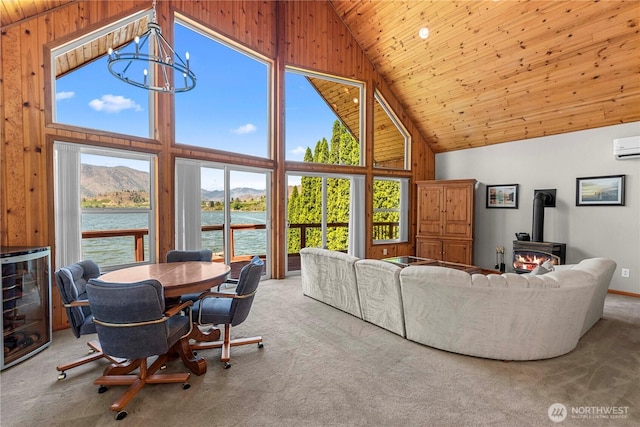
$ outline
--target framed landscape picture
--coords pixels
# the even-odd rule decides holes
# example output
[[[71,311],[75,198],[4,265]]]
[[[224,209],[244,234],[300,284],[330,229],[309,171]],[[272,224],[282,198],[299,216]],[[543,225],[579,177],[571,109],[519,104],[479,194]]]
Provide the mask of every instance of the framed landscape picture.
[[[509,184],[507,185],[486,185],[486,208],[509,208],[518,209],[518,184]]]
[[[613,175],[609,176],[585,177],[576,179],[576,206],[624,206],[625,202],[625,190],[624,185],[625,179],[625,175]]]

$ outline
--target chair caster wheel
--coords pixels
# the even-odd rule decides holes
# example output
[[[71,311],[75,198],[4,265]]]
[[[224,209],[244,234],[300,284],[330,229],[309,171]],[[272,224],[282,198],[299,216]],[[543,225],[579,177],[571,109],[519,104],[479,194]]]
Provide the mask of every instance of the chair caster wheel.
[[[124,411],[119,411],[116,416],[116,420],[121,420],[125,418],[128,414],[127,412],[123,410]]]
[[[190,388],[190,384],[189,383],[185,383],[184,385],[183,383],[183,390],[186,390]]]
[[[260,349],[262,349],[264,346],[265,345],[261,342],[257,344],[257,347]]]
[[[108,389],[108,387],[104,385],[100,385],[98,389],[98,393],[101,394],[107,391]]]
[[[232,365],[228,362],[224,362],[223,366],[225,370],[226,369],[229,369],[231,366]]]
[[[58,375],[58,380],[62,380],[66,378],[66,372],[60,372]]]

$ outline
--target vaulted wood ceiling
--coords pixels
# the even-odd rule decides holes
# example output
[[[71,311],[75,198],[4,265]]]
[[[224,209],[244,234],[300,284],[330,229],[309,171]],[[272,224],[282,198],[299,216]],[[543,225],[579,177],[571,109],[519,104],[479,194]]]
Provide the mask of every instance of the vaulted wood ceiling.
[[[334,7],[377,69],[381,73],[435,152],[455,150],[640,120],[640,38],[639,33],[640,3],[636,1],[429,1],[352,1],[330,0]],[[422,26],[430,29],[429,39],[422,40],[417,33]]]
[[[482,1],[408,0],[399,1],[329,0],[352,33],[435,152],[442,152],[568,132],[640,120],[640,5],[639,1],[528,1],[486,0]],[[72,0],[1,0],[0,5],[0,26],[9,25],[67,3]],[[419,38],[418,30],[428,26],[431,35],[425,40]]]

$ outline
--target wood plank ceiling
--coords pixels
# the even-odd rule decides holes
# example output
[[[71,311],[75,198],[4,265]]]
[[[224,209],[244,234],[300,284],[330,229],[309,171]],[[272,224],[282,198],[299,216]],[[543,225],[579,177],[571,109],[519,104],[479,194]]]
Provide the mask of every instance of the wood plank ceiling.
[[[640,120],[640,5],[639,1],[508,1],[504,0],[456,1],[397,0],[391,1],[329,0],[348,27],[435,152],[443,152],[604,126]],[[65,4],[72,0],[1,0],[0,5],[0,26],[5,26]],[[66,60],[80,64],[103,53],[104,47],[81,46]],[[425,40],[419,38],[418,30],[428,26],[431,35]],[[91,58],[77,59],[82,52],[88,52]],[[130,35],[132,29],[122,29]],[[67,70],[59,63],[61,72]]]
[[[604,126],[640,120],[640,40],[639,33],[640,1],[403,1],[329,0],[408,113],[436,153]],[[425,40],[420,39],[418,30],[428,26],[431,35]]]

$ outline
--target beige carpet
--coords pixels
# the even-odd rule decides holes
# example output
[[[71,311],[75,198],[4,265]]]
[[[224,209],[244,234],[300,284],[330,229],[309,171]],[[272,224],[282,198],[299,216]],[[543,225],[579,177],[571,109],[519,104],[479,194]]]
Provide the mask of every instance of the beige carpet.
[[[607,296],[605,315],[580,341],[577,348],[565,356],[543,361],[507,363],[453,354],[419,345],[302,295],[298,278],[279,281],[266,281],[261,284],[252,311],[244,324],[234,328],[235,336],[263,335],[265,346],[261,351],[254,345],[232,348],[232,369],[224,370],[218,360],[219,349],[200,352],[207,360],[208,372],[200,377],[192,376],[190,389],[184,391],[179,384],[146,386],[130,404],[127,419],[116,422],[109,406],[125,388],[113,387],[101,395],[92,383],[106,365],[104,361],[69,370],[67,380],[57,381],[56,365],[86,354],[86,337],[77,340],[69,330],[56,332],[51,347],[26,361],[1,373],[1,427],[26,426],[424,426],[552,426],[635,426],[640,424],[640,300],[611,294]],[[551,422],[547,410],[554,403],[564,403],[568,417],[561,423]],[[184,367],[179,360],[169,364],[168,371],[182,371]],[[611,410],[626,411],[619,419],[603,415]]]

